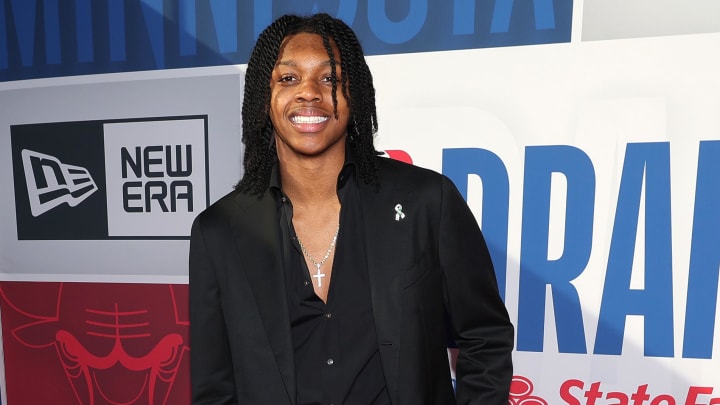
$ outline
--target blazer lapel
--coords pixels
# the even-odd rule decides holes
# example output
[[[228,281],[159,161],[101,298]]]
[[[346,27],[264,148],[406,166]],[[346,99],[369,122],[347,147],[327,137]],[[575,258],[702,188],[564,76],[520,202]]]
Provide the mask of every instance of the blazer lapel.
[[[365,227],[367,260],[373,310],[378,342],[389,394],[393,403],[398,403],[398,391],[399,353],[403,282],[402,271],[393,259],[401,252],[405,252],[409,249],[410,237],[409,227],[411,221],[397,216],[396,205],[402,205],[404,215],[411,215],[411,211],[406,210],[409,192],[397,189],[385,182],[376,190],[374,186],[361,184],[361,197]]]
[[[275,201],[267,191],[260,197],[239,194],[237,199],[241,207],[240,213],[237,217],[237,223],[233,228],[237,248],[245,264],[242,268],[251,286],[264,328],[291,403],[295,404],[296,394],[296,383],[294,370],[294,354],[292,345],[283,268],[283,259],[278,226],[279,218]]]

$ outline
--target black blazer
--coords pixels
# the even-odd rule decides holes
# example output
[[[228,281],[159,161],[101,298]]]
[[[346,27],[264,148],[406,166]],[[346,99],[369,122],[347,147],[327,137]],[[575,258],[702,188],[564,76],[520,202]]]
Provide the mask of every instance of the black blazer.
[[[394,405],[456,404],[506,405],[512,373],[511,353],[514,340],[514,330],[499,294],[488,250],[474,217],[462,197],[449,179],[432,171],[379,157],[379,184],[377,188],[360,182],[361,205],[366,225],[367,260],[376,333],[389,395]],[[233,191],[200,214],[193,225],[190,249],[190,267],[191,371],[193,404],[295,404],[295,371],[279,236],[277,204],[269,191],[257,196]],[[453,396],[446,347],[448,321],[459,350],[457,365],[457,393]],[[397,221],[395,207],[400,203],[405,217]]]

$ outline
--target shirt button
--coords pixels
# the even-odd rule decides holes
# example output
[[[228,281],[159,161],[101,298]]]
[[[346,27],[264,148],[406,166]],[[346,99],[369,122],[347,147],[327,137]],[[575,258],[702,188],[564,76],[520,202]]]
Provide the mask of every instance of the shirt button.
[[[327,313],[326,312],[325,317],[328,319],[332,318],[333,314],[332,316],[332,313]]]
[[[311,283],[307,280],[305,280],[303,284],[305,285],[303,286],[307,286]]]
[[[329,359],[325,362],[328,363],[326,364],[330,366],[334,364],[334,360],[333,359]]]

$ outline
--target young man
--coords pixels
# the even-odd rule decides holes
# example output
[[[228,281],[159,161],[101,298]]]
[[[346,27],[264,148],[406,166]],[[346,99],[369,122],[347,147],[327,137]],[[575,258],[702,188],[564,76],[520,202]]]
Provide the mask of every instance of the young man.
[[[193,404],[465,404],[506,405],[512,372],[511,353],[515,334],[498,290],[488,250],[470,210],[451,182],[438,173],[379,157],[372,144],[377,125],[372,78],[355,34],[341,21],[324,14],[309,17],[285,16],[272,23],[259,37],[248,64],[242,113],[245,174],[235,190],[199,215],[192,229],[190,261],[191,360]],[[456,393],[451,384],[447,354],[448,331],[459,347]]]

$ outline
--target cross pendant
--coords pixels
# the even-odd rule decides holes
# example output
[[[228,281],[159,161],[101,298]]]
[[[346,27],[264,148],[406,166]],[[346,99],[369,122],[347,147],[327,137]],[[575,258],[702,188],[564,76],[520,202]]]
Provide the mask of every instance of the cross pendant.
[[[326,276],[325,275],[324,273],[321,273],[320,268],[321,264],[315,264],[317,270],[316,274],[312,275],[312,277],[316,278],[318,283],[318,287],[322,287],[322,278]]]

